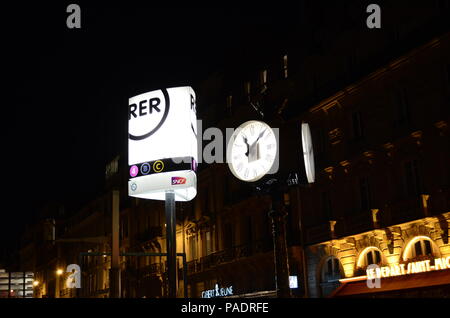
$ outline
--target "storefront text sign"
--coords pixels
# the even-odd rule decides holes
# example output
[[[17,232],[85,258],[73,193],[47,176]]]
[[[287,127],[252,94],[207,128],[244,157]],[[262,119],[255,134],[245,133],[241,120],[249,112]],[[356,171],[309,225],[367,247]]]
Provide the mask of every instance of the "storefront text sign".
[[[229,296],[233,295],[233,286],[228,287],[224,288],[219,288],[219,286],[217,283],[215,286],[215,289],[207,290],[203,291],[202,294],[202,298],[209,298],[222,297]]]
[[[429,260],[414,262],[403,264],[394,264],[390,266],[386,266],[378,268],[369,268],[367,271],[367,279],[371,279],[391,277],[396,276],[406,275],[431,271],[438,270],[450,269],[450,256],[443,258],[438,258],[434,259],[434,265],[431,265],[431,261]]]

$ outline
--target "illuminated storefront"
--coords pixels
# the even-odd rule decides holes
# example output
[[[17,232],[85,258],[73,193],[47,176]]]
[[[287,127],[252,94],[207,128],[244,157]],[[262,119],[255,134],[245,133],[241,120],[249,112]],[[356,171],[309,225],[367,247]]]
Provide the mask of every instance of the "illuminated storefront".
[[[448,297],[450,290],[450,258],[449,229],[450,212],[433,217],[429,217],[397,225],[383,229],[378,229],[317,244],[308,248],[309,276],[309,288],[313,297],[400,297],[404,296],[421,297]]]

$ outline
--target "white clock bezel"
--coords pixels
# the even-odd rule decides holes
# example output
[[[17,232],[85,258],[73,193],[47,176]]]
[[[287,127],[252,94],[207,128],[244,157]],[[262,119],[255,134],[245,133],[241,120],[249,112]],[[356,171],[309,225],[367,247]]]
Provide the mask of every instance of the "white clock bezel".
[[[303,122],[301,125],[301,129],[302,145],[304,164],[308,183],[314,183],[315,179],[315,175],[314,154],[312,140],[311,135],[310,128],[308,123]]]
[[[278,138],[273,129],[266,122],[255,120],[250,120],[240,125],[233,133],[227,145],[227,160],[229,168],[233,175],[241,181],[250,182],[255,182],[263,178],[266,174],[270,173],[278,157]],[[263,136],[260,142],[265,142],[270,138],[270,142],[265,143],[262,147],[266,146],[264,153],[272,159],[266,160],[267,164],[263,164],[260,158],[257,161],[262,169],[252,169],[258,171],[258,173],[252,177],[248,178],[244,177],[244,175],[239,172],[236,165],[243,162],[242,160],[236,160],[233,151],[237,145],[235,145],[238,136],[242,136],[242,132],[256,124],[264,126]],[[246,168],[250,169],[250,164],[255,168],[255,164],[248,162]],[[263,129],[259,129],[252,137],[254,138]],[[251,144],[255,145],[259,138]],[[270,151],[267,147],[271,144]],[[257,143],[258,149],[261,149]]]

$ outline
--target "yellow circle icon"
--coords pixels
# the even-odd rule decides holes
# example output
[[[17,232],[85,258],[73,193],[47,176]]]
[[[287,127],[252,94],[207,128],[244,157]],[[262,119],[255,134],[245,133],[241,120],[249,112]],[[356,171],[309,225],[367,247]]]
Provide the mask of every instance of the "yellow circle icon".
[[[158,173],[162,171],[163,171],[164,167],[164,163],[160,160],[158,160],[153,163],[153,170]]]

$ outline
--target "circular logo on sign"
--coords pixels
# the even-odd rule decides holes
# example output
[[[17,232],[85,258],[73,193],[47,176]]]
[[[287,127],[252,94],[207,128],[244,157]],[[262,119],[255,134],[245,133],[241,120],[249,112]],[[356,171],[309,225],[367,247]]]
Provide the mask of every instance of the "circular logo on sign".
[[[150,171],[150,164],[146,163],[145,163],[141,165],[141,173],[144,175],[148,174]]]
[[[131,177],[135,177],[138,174],[139,170],[137,166],[135,165],[133,165],[130,169],[130,175]]]
[[[137,184],[136,183],[132,183],[131,185],[131,189],[132,191],[136,191],[137,187]]]
[[[158,160],[154,162],[153,166],[153,170],[158,173],[162,171],[163,171],[164,167],[164,163],[160,160]]]
[[[129,139],[137,141],[145,139],[154,134],[164,123],[168,115],[170,106],[170,99],[166,88],[160,90],[154,91],[140,95],[130,99],[129,110]]]

